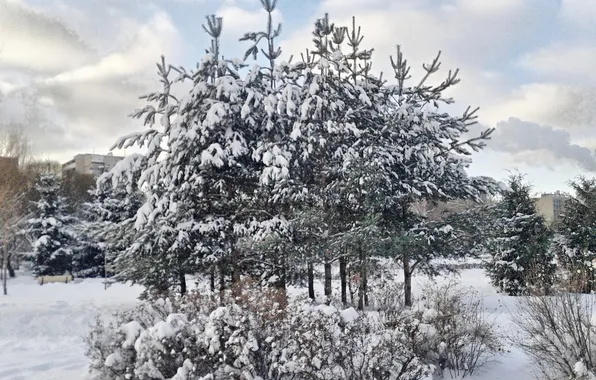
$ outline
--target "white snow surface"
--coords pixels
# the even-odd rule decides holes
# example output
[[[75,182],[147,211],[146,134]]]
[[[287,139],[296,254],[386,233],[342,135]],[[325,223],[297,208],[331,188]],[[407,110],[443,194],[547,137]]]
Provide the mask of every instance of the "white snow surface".
[[[122,284],[114,284],[105,291],[102,280],[85,280],[79,283],[38,285],[32,277],[23,275],[9,282],[9,296],[0,296],[0,380],[88,380],[87,366],[83,336],[87,333],[89,324],[98,316],[108,317],[116,311],[133,307],[142,289]],[[481,269],[466,269],[461,272],[460,281],[463,286],[472,288],[484,295],[485,311],[495,316],[504,333],[511,333],[515,328],[510,321],[510,312],[515,311],[515,298],[500,295],[495,292]],[[533,380],[531,362],[525,355],[514,347],[507,347],[509,351],[468,380]],[[185,323],[179,316],[173,316],[163,324],[158,334],[167,335],[180,323]],[[135,336],[139,333],[138,326],[129,324],[121,326],[127,337],[127,343],[132,343]],[[342,311],[342,318],[349,319],[357,317],[353,310]],[[414,292],[420,289],[426,278],[416,278],[414,286]],[[318,295],[323,298],[323,286],[317,282],[316,287]],[[291,288],[289,294],[296,293],[300,289]],[[114,357],[109,360],[114,363],[119,359]],[[184,369],[179,375],[183,376]]]
[[[90,325],[98,315],[109,316],[117,311],[133,307],[142,288],[119,284],[113,285],[106,290],[101,279],[94,279],[70,284],[54,283],[41,286],[30,276],[22,275],[8,282],[8,296],[0,295],[0,380],[81,380],[87,378],[87,360],[84,354],[85,350],[83,339]]]

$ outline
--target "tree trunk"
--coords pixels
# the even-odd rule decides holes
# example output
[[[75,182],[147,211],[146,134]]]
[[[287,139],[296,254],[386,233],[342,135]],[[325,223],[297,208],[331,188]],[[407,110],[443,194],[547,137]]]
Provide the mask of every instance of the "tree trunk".
[[[231,258],[232,256],[232,266],[231,281],[232,295],[235,299],[241,296],[241,279],[239,262],[238,251],[235,245],[232,248]]]
[[[309,260],[308,267],[308,290],[309,298],[313,300],[315,300],[314,279],[314,265],[311,260],[310,262]]]
[[[348,305],[347,304],[347,285],[347,265],[346,258],[342,255],[339,260],[339,265],[341,289],[341,301],[344,306]]]
[[[366,266],[364,250],[363,251],[361,243],[359,243],[358,251],[360,264],[359,262],[360,267],[359,269],[360,273],[359,290],[358,288],[359,293],[358,302],[358,310],[364,310],[365,303],[366,287],[366,282],[365,278],[366,274],[366,270],[365,266]]]
[[[219,265],[219,290],[220,306],[224,306],[225,280],[225,265],[223,260],[220,260]]]
[[[412,273],[410,264],[410,259],[408,253],[404,252],[402,256],[403,267],[404,277],[404,298],[405,306],[410,307],[412,306]]]
[[[180,292],[182,296],[186,295],[187,291],[187,286],[185,276],[185,274],[183,270],[182,269],[179,273],[180,288]]]
[[[13,255],[12,253],[8,253],[7,260],[7,267],[10,278],[15,278],[16,276],[15,270],[14,269],[12,265],[12,259]],[[13,252],[16,251],[16,247],[13,247]]]
[[[281,248],[277,250],[278,256],[277,254],[278,259],[276,260],[277,266],[276,274],[277,276],[277,280],[274,285],[277,291],[277,301],[282,309],[285,308],[287,301],[287,290],[286,288],[287,284],[286,271],[286,267],[287,263],[285,254]]]
[[[352,275],[351,271],[348,271],[348,276],[350,280],[348,282],[348,288],[350,296],[350,302],[353,306],[354,304],[354,293],[355,293],[352,286]]]
[[[215,291],[215,269],[213,265],[212,265],[210,269],[210,289],[213,294]]]
[[[16,273],[11,263],[11,261],[9,258],[7,265],[10,278],[14,278],[16,277]]]
[[[368,263],[366,263],[364,268],[364,272],[362,276],[362,286],[364,290],[363,292],[364,296],[364,306],[367,307],[369,306],[368,284]]]
[[[332,265],[329,259],[329,253],[326,249],[325,253],[324,272],[325,279],[324,277],[324,291],[326,299],[326,302],[330,302],[330,301],[332,297]]]
[[[3,245],[3,261],[2,272],[3,290],[3,294],[7,296],[7,289],[8,269],[8,248],[6,242]]]

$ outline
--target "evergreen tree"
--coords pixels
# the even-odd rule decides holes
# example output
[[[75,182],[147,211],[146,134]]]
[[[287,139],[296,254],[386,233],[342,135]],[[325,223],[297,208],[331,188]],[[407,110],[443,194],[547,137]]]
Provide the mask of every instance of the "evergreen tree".
[[[509,188],[503,192],[502,199],[495,209],[495,218],[494,233],[490,246],[491,258],[486,265],[486,269],[494,286],[511,296],[521,295],[528,291],[548,293],[553,283],[555,272],[555,268],[550,247],[550,241],[552,234],[543,217],[537,213],[535,204],[530,194],[531,186],[524,184],[522,176],[512,176],[509,181]]]
[[[475,178],[467,176],[466,170],[470,163],[468,156],[484,147],[493,129],[486,130],[476,137],[470,138],[464,137],[475,123],[475,111],[466,110],[461,116],[452,116],[440,110],[440,104],[453,104],[453,99],[444,97],[443,92],[458,83],[457,72],[449,72],[445,80],[436,86],[428,85],[428,79],[440,69],[440,54],[430,63],[422,66],[427,73],[416,85],[409,87],[410,69],[398,46],[396,58],[391,57],[396,85],[384,85],[382,91],[383,97],[377,96],[373,101],[380,105],[382,120],[370,123],[356,145],[352,147],[352,153],[344,164],[346,177],[352,178],[351,185],[346,188],[347,200],[357,199],[365,215],[369,214],[377,221],[378,241],[383,242],[386,250],[402,264],[405,278],[405,304],[412,305],[411,286],[413,270],[429,263],[427,254],[418,255],[428,250],[412,250],[407,247],[408,235],[419,226],[421,220],[412,210],[412,205],[418,202],[428,201],[432,202],[465,199],[479,200],[483,194],[496,192],[497,187],[492,179],[483,177]]]
[[[146,160],[145,156],[138,154],[133,154],[118,162],[111,171],[103,174],[98,178],[96,188],[91,192],[92,200],[84,205],[86,226],[82,235],[89,237],[91,251],[87,257],[92,258],[95,263],[91,268],[95,268],[94,272],[115,276],[116,280],[128,281],[134,273],[143,277],[143,273],[137,273],[134,269],[142,265],[130,260],[126,253],[129,248],[138,240],[137,232],[134,227],[137,213],[145,200],[144,194],[138,187],[141,166]],[[105,263],[108,267],[104,268]]]
[[[268,179],[273,201],[284,204],[280,209],[284,220],[291,222],[300,208],[318,208],[323,216],[311,235],[336,248],[335,254],[324,248],[311,253],[311,262],[324,262],[326,275],[326,295],[330,293],[330,264],[338,258],[352,257],[360,263],[362,298],[366,298],[366,270],[368,259],[378,248],[374,241],[390,241],[389,250],[399,247],[402,239],[419,222],[409,208],[415,201],[466,198],[478,199],[483,193],[497,191],[493,181],[486,178],[469,178],[465,171],[470,161],[465,157],[484,147],[484,141],[490,137],[490,129],[471,139],[463,138],[475,120],[475,112],[466,111],[462,116],[451,116],[439,110],[439,103],[451,104],[453,100],[443,96],[443,92],[459,82],[456,73],[449,72],[447,79],[437,86],[426,85],[428,78],[440,68],[439,56],[424,68],[427,73],[417,85],[408,88],[409,68],[398,48],[397,57],[393,63],[397,85],[391,86],[373,75],[370,60],[372,51],[360,48],[362,37],[354,21],[351,29],[335,26],[326,16],[316,22],[313,34],[315,49],[303,56],[303,66],[275,65],[274,59],[270,59],[272,71],[280,74],[272,78],[270,91],[277,102],[269,108],[280,110],[264,117],[272,134],[262,137],[259,153],[268,158],[264,174],[275,174]],[[422,262],[426,257],[411,258],[409,249],[402,249],[398,259],[403,263],[407,283],[411,282],[412,260]],[[256,41],[264,39],[267,33],[246,35]],[[411,293],[406,291],[406,302],[411,304]],[[267,9],[269,2],[263,1]]]
[[[34,202],[35,206],[33,211],[34,217],[27,221],[23,232],[33,244],[33,252],[29,255],[34,264],[34,272],[36,276],[51,275],[60,275],[72,271],[72,245],[75,239],[72,229],[73,217],[66,213],[66,203],[60,192],[60,183],[55,174],[47,172],[40,175],[35,186],[40,200]]]
[[[596,257],[596,179],[589,179],[581,177],[569,184],[575,191],[575,196],[568,198],[565,202],[565,208],[560,221],[556,226],[557,235],[554,240],[553,247],[558,262],[562,269],[568,272],[571,287],[575,290],[590,293],[596,288],[594,284],[595,280],[594,261]]]
[[[124,137],[115,145],[120,148],[136,145],[147,148],[146,158],[138,163],[140,186],[147,191],[147,198],[137,214],[135,225],[136,232],[135,243],[128,247],[121,260],[129,265],[117,276],[163,291],[177,286],[183,295],[186,291],[185,275],[217,266],[220,274],[220,288],[225,286],[225,275],[231,271],[225,267],[239,260],[233,259],[237,242],[245,229],[242,224],[246,214],[243,210],[245,195],[253,193],[256,183],[256,171],[249,169],[253,161],[251,157],[256,121],[250,111],[251,102],[261,102],[260,98],[250,91],[239,75],[240,61],[223,60],[220,51],[220,37],[223,26],[222,19],[210,15],[204,28],[213,40],[211,46],[193,74],[166,64],[164,59],[158,66],[158,73],[163,84],[163,91],[144,96],[151,104],[132,115],[137,118],[143,118],[150,130]],[[172,88],[177,81],[193,82],[193,89],[180,101],[173,95]],[[179,73],[178,79],[170,79],[172,71]],[[161,125],[155,125],[158,116]]]
[[[76,277],[85,278],[89,278],[102,277],[106,275],[105,268],[105,244],[97,238],[97,235],[93,236],[93,232],[97,232],[94,227],[94,221],[88,220],[78,220],[72,229],[76,232],[77,240],[77,244],[72,248],[73,260],[73,273]]]
[[[331,265],[339,260],[342,268],[347,255],[340,238],[346,231],[338,220],[344,199],[343,186],[352,179],[345,176],[344,166],[352,146],[356,145],[367,128],[366,122],[373,119],[378,113],[373,93],[379,93],[379,80],[365,82],[359,64],[369,67],[366,61],[370,58],[370,51],[359,51],[360,35],[349,38],[347,28],[334,25],[326,15],[315,23],[313,34],[314,48],[302,55],[302,62],[292,64],[276,61],[280,51],[273,43],[279,29],[272,33],[271,16],[265,32],[249,33],[243,38],[255,42],[246,55],[257,54],[259,41],[267,41],[267,48],[261,50],[270,63],[270,67],[262,69],[263,85],[261,90],[268,99],[276,102],[262,110],[266,133],[261,134],[255,155],[266,165],[261,172],[261,198],[268,200],[259,206],[286,225],[287,235],[280,236],[279,229],[274,229],[276,249],[269,250],[270,258],[260,256],[259,261],[271,262],[270,266],[280,269],[278,286],[283,288],[286,281],[284,269],[292,265],[307,269],[309,281],[309,295],[314,296],[313,281],[315,264],[323,262],[325,270],[325,296],[331,296]],[[265,11],[271,13],[276,2],[263,0]],[[342,53],[350,41],[355,45],[352,55]],[[270,229],[269,222],[264,220],[264,230]],[[350,207],[358,204],[356,199],[351,199]]]

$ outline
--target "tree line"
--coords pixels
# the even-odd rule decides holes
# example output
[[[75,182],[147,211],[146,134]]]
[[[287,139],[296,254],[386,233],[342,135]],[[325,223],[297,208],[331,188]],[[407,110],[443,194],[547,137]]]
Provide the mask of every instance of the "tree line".
[[[399,46],[390,58],[392,70],[388,79],[372,70],[373,49],[363,46],[364,38],[355,18],[350,26],[335,25],[327,14],[314,24],[312,46],[297,59],[282,60],[278,41],[282,28],[271,21],[276,1],[262,0],[269,21],[261,31],[247,32],[240,40],[249,45],[243,59],[224,59],[221,37],[224,20],[210,15],[203,27],[212,40],[207,52],[193,71],[167,63],[164,57],[156,66],[162,88],[142,97],[148,104],[131,115],[142,120],[147,130],[121,137],[112,148],[141,147],[145,153],[130,155],[100,177],[88,198],[78,204],[76,223],[60,195],[56,176],[40,174],[35,190],[40,196],[21,233],[32,240],[36,274],[73,271],[85,276],[109,274],[114,281],[130,281],[146,286],[146,296],[171,292],[186,294],[188,274],[209,282],[212,291],[241,293],[243,281],[248,278],[278,291],[283,298],[288,285],[304,284],[313,299],[316,273],[322,267],[325,297],[333,297],[334,269],[339,268],[340,300],[363,309],[368,305],[369,281],[380,261],[389,259],[399,263],[403,271],[406,305],[412,304],[412,279],[414,272],[438,273],[437,259],[488,255],[487,269],[497,287],[510,294],[521,294],[531,288],[549,291],[556,261],[573,269],[591,254],[590,208],[584,204],[590,196],[590,180],[581,180],[557,234],[537,214],[528,187],[516,177],[506,187],[490,178],[467,176],[471,156],[485,147],[493,129],[484,130],[471,137],[478,111],[470,108],[455,116],[446,111],[455,101],[443,93],[459,83],[459,70],[449,71],[443,79],[434,79],[441,66],[440,53],[424,67],[423,78],[411,79],[410,66]],[[47,264],[69,245],[59,239],[74,241],[63,265]],[[180,86],[191,84],[191,90],[180,95]],[[250,57],[266,64],[248,66]]]

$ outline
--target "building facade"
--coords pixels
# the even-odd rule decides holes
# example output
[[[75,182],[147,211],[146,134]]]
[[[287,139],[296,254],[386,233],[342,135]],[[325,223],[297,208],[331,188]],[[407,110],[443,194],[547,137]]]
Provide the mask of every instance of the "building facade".
[[[537,212],[544,217],[547,223],[551,224],[557,222],[560,218],[565,209],[565,203],[568,198],[566,194],[558,192],[552,193],[543,194],[538,198],[535,199]]]
[[[111,154],[104,155],[92,154],[78,154],[71,160],[62,165],[62,173],[65,175],[74,172],[81,174],[89,174],[97,177],[113,168],[116,164],[125,157],[115,156]]]

